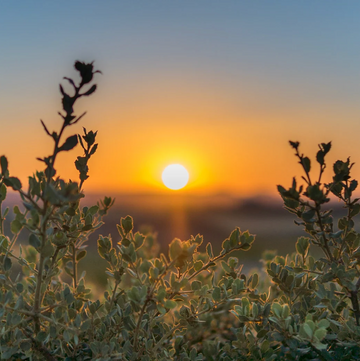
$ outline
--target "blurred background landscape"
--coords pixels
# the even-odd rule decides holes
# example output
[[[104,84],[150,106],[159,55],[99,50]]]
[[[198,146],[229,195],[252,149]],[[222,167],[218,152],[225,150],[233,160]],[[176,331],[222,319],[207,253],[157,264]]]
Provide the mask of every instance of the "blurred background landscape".
[[[119,239],[116,224],[120,224],[120,218],[131,214],[134,220],[134,230],[146,232],[151,231],[157,233],[157,239],[160,244],[160,251],[168,255],[168,246],[172,239],[177,238],[184,240],[189,239],[191,235],[201,234],[205,239],[199,251],[205,251],[205,247],[208,242],[212,243],[214,252],[220,252],[222,241],[226,239],[234,228],[239,226],[242,231],[248,230],[257,236],[252,248],[246,252],[240,252],[236,254],[244,266],[245,273],[254,268],[261,268],[260,257],[265,250],[276,250],[279,255],[285,255],[295,251],[295,243],[298,237],[306,234],[301,227],[294,224],[295,216],[283,209],[281,198],[262,196],[246,198],[240,198],[224,194],[209,196],[194,196],[153,194],[125,195],[118,194],[114,205],[104,219],[105,224],[90,236],[87,250],[89,251],[87,257],[78,264],[81,273],[84,269],[87,273],[87,280],[101,288],[105,287],[106,277],[104,272],[107,264],[98,254],[96,248],[97,239],[99,234],[106,236],[111,233],[114,247]],[[91,194],[84,197],[83,205],[93,205],[103,196]],[[15,194],[10,194],[4,205],[12,207],[19,200]],[[337,202],[331,204],[336,218],[344,212]],[[5,233],[11,236],[9,223],[13,216],[10,211],[5,227]],[[26,232],[22,232],[19,242],[28,245]]]

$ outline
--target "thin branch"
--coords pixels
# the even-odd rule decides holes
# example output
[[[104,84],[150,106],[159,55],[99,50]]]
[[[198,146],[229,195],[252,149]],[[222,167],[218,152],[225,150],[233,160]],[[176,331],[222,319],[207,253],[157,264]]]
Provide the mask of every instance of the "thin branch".
[[[72,254],[73,272],[73,284],[75,290],[77,287],[77,269],[76,252],[76,248],[74,243],[72,243]]]
[[[167,338],[174,334],[175,331],[179,329],[184,327],[183,325],[179,324],[178,324],[168,331],[157,343],[152,350],[153,353],[155,353],[162,345]]]

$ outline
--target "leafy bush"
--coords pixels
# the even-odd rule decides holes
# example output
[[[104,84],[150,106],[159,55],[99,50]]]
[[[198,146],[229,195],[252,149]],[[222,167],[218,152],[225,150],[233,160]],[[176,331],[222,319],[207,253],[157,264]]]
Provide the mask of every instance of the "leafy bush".
[[[62,140],[63,130],[78,122],[83,117],[74,115],[74,106],[78,99],[96,92],[96,84],[89,87],[95,73],[93,65],[76,61],[75,66],[81,79],[78,85],[70,78],[65,78],[74,90],[70,96],[60,84],[63,109],[61,131],[51,133],[42,121],[46,134],[53,139],[54,149],[52,155],[38,159],[45,164],[45,170],[30,176],[27,192],[17,177],[10,176],[6,156],[1,156],[0,198],[0,340],[2,360],[224,360],[360,360],[360,310],[358,296],[360,285],[360,235],[354,230],[354,218],[360,211],[359,199],[352,196],[358,182],[350,178],[351,162],[336,161],[333,180],[329,185],[321,182],[326,165],[325,158],[332,144],[320,144],[316,159],[319,164],[319,175],[314,182],[310,176],[311,160],[299,152],[299,142],[290,142],[305,173],[305,186],[298,186],[295,177],[290,188],[278,187],[286,208],[297,216],[309,237],[300,237],[296,243],[296,253],[283,257],[267,251],[263,260],[265,273],[242,274],[241,253],[250,249],[255,236],[236,228],[223,243],[220,254],[215,255],[209,242],[204,253],[197,251],[204,240],[199,234],[185,241],[175,239],[170,243],[168,255],[159,254],[154,235],[135,232],[132,217],[121,218],[118,228],[120,240],[115,246],[110,235],[98,237],[98,253],[107,261],[108,289],[101,300],[94,300],[85,284],[85,274],[78,276],[77,265],[86,255],[86,242],[90,234],[101,226],[103,217],[115,201],[109,197],[90,207],[81,207],[82,186],[88,175],[88,162],[97,149],[96,132],[84,130],[84,136],[74,135]],[[79,174],[79,183],[65,181],[58,176],[54,167],[59,153],[73,149],[79,141],[84,153],[74,162]],[[1,204],[6,198],[7,186],[20,194],[24,208],[14,207],[15,218],[11,223],[11,238],[4,235],[3,223],[9,209],[2,212]],[[323,210],[331,193],[342,201],[347,212],[335,225],[330,210]],[[29,232],[28,245],[14,248],[19,233],[25,229]],[[318,247],[324,255],[317,259],[309,254],[310,247]],[[13,263],[20,264],[21,272],[14,271]],[[62,280],[65,273],[73,280],[67,283]],[[228,257],[233,251],[236,257]]]

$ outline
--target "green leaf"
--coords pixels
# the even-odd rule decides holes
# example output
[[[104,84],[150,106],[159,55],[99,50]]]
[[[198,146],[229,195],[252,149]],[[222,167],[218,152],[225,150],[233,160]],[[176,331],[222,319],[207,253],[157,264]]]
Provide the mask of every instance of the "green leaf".
[[[296,151],[298,148],[300,143],[299,142],[289,141],[290,144],[292,148],[294,148]]]
[[[312,345],[316,347],[319,350],[326,350],[328,347],[328,345],[318,342],[313,342]]]
[[[299,237],[296,243],[296,249],[298,253],[304,257],[306,257],[307,256],[310,245],[309,238],[303,237]]]
[[[73,135],[73,136],[68,137],[64,143],[59,149],[59,151],[68,151],[72,149],[77,145],[78,141],[77,135]]]
[[[170,260],[174,260],[181,255],[182,251],[182,243],[180,239],[175,238],[170,244],[169,249],[169,254]]]
[[[39,239],[35,234],[31,234],[29,238],[29,244],[35,248],[35,249],[39,249],[41,245],[41,241]]]
[[[221,265],[225,272],[227,273],[231,273],[232,271],[231,269],[225,261],[221,261]]]
[[[350,217],[354,217],[356,215],[360,212],[360,204],[357,203],[357,204],[352,205],[350,212]]]
[[[306,334],[309,338],[312,338],[313,334],[313,332],[309,325],[307,324],[309,323],[305,323],[303,326],[303,328]]]
[[[321,143],[321,145],[323,149],[323,150],[325,153],[325,155],[330,151],[331,147],[331,142],[327,143]]]
[[[206,252],[210,260],[213,258],[213,252],[211,243],[209,242],[206,247]]]
[[[239,244],[240,240],[240,229],[238,228],[236,228],[231,234],[229,238],[231,248],[232,247],[234,247]]]
[[[66,210],[66,214],[68,214],[70,216],[75,216],[76,212],[74,208],[71,207]]]
[[[3,265],[5,271],[9,271],[10,270],[12,266],[12,262],[10,258],[9,257],[5,257],[7,258],[4,258]]]
[[[19,222],[16,218],[15,220],[11,222],[11,227],[10,225],[11,231],[12,233],[17,234],[18,234],[21,229],[22,229],[22,225],[21,222]]]
[[[165,308],[172,309],[176,307],[177,306],[177,302],[168,299],[164,304]]]
[[[322,190],[320,189],[318,184],[316,184],[307,187],[307,192],[310,199],[316,202],[319,202],[324,201],[325,197],[325,196]]]
[[[161,314],[165,314],[167,312],[166,309],[159,304],[156,304],[157,309]]]
[[[223,251],[224,249],[227,253],[229,251],[231,247],[229,239],[227,239],[223,241],[222,245]]]
[[[290,309],[288,304],[284,304],[282,307],[282,318],[285,319],[289,316],[290,312]]]
[[[310,222],[313,218],[315,215],[315,209],[311,209],[307,211],[303,213],[302,212],[301,218],[306,222]]]
[[[324,154],[323,150],[319,150],[317,153],[316,158],[317,162],[321,165],[324,165],[324,160],[325,152]]]
[[[142,247],[143,244],[145,239],[145,236],[141,234],[138,231],[134,236],[135,244],[135,248],[136,250]]]
[[[83,250],[79,252],[76,257],[76,260],[79,261],[85,257],[87,253],[87,251]]]
[[[86,226],[89,225],[93,226],[92,225],[92,219],[93,221],[92,216],[91,214],[87,214],[85,218],[85,224]]]
[[[20,190],[22,187],[22,185],[19,179],[15,177],[7,177],[9,178],[4,178],[4,184],[6,184],[8,186],[12,187],[13,190]]]
[[[133,230],[133,220],[131,216],[126,216],[125,218],[121,218],[121,225],[126,233],[126,234]]]
[[[21,350],[25,352],[30,350],[31,348],[31,343],[27,341],[23,342],[21,342],[20,346]]]
[[[263,341],[260,347],[260,349],[263,354],[267,352],[269,350],[270,346],[270,342],[268,340],[264,340],[264,343]]]
[[[103,202],[106,207],[109,207],[111,203],[112,200],[111,197],[105,197]]]
[[[235,257],[230,257],[228,260],[228,264],[232,270],[233,269],[237,266],[237,265],[239,261],[239,259]]]
[[[303,159],[302,157],[302,164],[304,169],[306,173],[309,173],[311,168],[311,163],[309,158],[308,157],[304,157]]]
[[[41,331],[37,334],[36,339],[40,342],[46,341],[45,340],[47,336],[47,333],[43,331]]]
[[[91,149],[89,153],[89,156],[91,156],[96,152],[98,145],[99,144],[94,144],[94,145]]]
[[[318,322],[318,327],[322,328],[326,328],[325,329],[329,327],[330,327],[330,323],[327,319],[323,319]]]
[[[214,301],[219,302],[221,299],[221,291],[219,287],[215,287],[212,293],[212,298],[213,296]]]
[[[326,329],[322,328],[320,328],[315,331],[314,336],[320,341],[322,341],[325,337],[327,333]]]
[[[259,277],[257,273],[255,273],[252,275],[251,288],[254,289],[257,287],[259,281]]]
[[[4,303],[5,305],[11,302],[12,302],[13,298],[13,294],[12,291],[8,291],[5,296],[5,301]]]
[[[22,283],[17,283],[16,286],[17,291],[20,293],[22,293],[24,289],[24,287]]]
[[[275,302],[276,303],[273,303],[271,308],[272,308],[273,313],[279,318],[282,318],[282,307],[279,303]]]
[[[352,220],[348,220],[348,218],[347,217],[343,217],[338,220],[338,227],[340,230],[351,229],[354,227],[354,222]]]
[[[85,331],[87,331],[90,327],[91,325],[91,321],[92,320],[88,319],[84,321],[80,327],[80,330],[84,332]]]
[[[71,339],[71,335],[66,329],[63,334],[63,337],[66,342],[69,343]]]
[[[95,206],[91,206],[88,210],[88,214],[89,213],[93,216],[98,212],[99,208],[96,204]]]
[[[5,156],[1,156],[0,158],[1,172],[3,176],[7,176],[8,166],[8,162],[6,157]]]
[[[199,281],[193,281],[191,284],[191,289],[195,291],[196,290],[197,290],[201,289],[202,285],[203,284]]]
[[[196,271],[200,270],[203,266],[203,262],[200,260],[199,260],[194,263],[194,267],[195,271]]]
[[[351,181],[350,184],[349,188],[351,192],[355,190],[357,188],[358,184],[357,179],[356,181],[355,179]]]
[[[1,203],[4,199],[5,200],[7,192],[7,188],[6,188],[5,184],[1,184],[0,189],[0,201]]]
[[[54,253],[54,248],[51,243],[50,241],[47,241],[44,247],[42,248],[41,253],[44,257],[51,257]]]
[[[269,331],[270,330],[263,329],[261,330],[257,333],[257,338],[259,339],[264,337]]]
[[[84,96],[88,96],[95,92],[97,86],[96,85],[95,83],[89,90],[82,94]]]

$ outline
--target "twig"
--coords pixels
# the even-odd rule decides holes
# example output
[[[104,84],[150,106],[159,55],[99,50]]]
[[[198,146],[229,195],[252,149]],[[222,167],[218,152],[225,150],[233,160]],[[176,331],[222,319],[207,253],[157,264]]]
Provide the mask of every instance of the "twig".
[[[72,255],[73,261],[72,259],[73,267],[73,284],[75,290],[77,287],[77,269],[76,252],[76,248],[74,243],[72,243]]]
[[[22,331],[32,342],[34,346],[34,349],[38,351],[44,356],[45,360],[50,361],[57,361],[56,358],[54,358],[49,350],[41,343],[34,338],[33,338],[31,334],[24,329]]]
[[[166,339],[173,334],[174,334],[175,331],[185,326],[182,326],[184,325],[179,324],[175,326],[164,335],[157,343],[152,350],[153,353],[155,353],[161,346]]]

